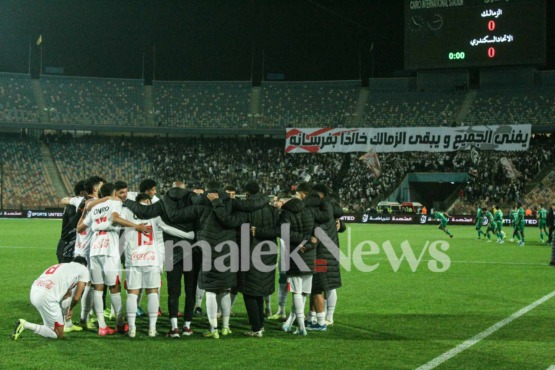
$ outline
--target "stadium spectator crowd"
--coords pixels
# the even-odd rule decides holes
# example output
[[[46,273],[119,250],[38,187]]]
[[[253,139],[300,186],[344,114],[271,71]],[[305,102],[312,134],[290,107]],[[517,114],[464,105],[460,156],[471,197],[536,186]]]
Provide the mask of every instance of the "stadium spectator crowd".
[[[251,180],[259,181],[262,193],[273,194],[290,190],[293,185],[306,181],[325,183],[340,199],[344,211],[359,212],[367,210],[392,192],[409,172],[467,172],[471,174],[469,182],[461,193],[460,212],[471,212],[476,201],[496,202],[502,204],[524,197],[526,186],[552,161],[555,148],[550,137],[536,135],[527,153],[480,151],[479,162],[473,163],[469,152],[429,153],[418,152],[379,154],[383,175],[376,179],[363,161],[358,160],[360,153],[342,154],[303,154],[285,155],[282,140],[258,137],[202,138],[196,137],[178,138],[112,136],[74,136],[66,134],[44,135],[41,140],[48,146],[67,189],[71,189],[74,178],[85,178],[92,172],[108,178],[127,178],[130,189],[137,189],[141,179],[146,177],[155,178],[161,191],[169,189],[173,181],[180,179],[190,187],[201,186],[216,178],[225,179],[225,184],[235,187],[240,195],[244,184]],[[10,188],[19,189],[24,188],[26,175],[16,176],[16,172],[28,169],[36,174],[35,179],[41,179],[44,172],[38,142],[28,138],[18,139],[7,136],[1,140],[7,154],[16,160],[6,163],[5,170],[12,164],[17,163],[10,173]],[[38,196],[27,197],[21,194],[10,197],[4,189],[4,208],[57,206],[55,192],[48,177],[37,185],[42,190]],[[501,163],[500,158],[506,158],[522,176],[513,178]],[[25,157],[21,153],[31,153]]]
[[[56,204],[58,198],[50,180],[44,168],[41,158],[40,143],[26,136],[20,137],[0,136],[0,168],[2,200],[2,208],[10,209],[48,207]]]
[[[190,186],[202,186],[215,178],[224,178],[227,185],[231,185],[240,190],[244,184],[251,180],[255,180],[260,182],[261,191],[266,194],[276,194],[282,191],[289,191],[291,186],[302,181],[315,181],[329,183],[334,177],[341,163],[341,155],[285,155],[283,149],[283,143],[278,140],[256,138],[210,139],[187,138],[161,142],[149,147],[146,156],[152,159],[152,177],[159,179],[162,188],[168,188],[172,181],[177,178],[181,179]]]
[[[525,197],[527,188],[544,168],[548,168],[553,161],[555,150],[552,137],[542,136],[537,135],[532,141],[530,149],[525,152],[505,152],[501,153],[491,152],[482,152],[478,163],[474,164],[470,161],[468,152],[463,154],[466,158],[464,160],[472,176],[464,191],[463,203],[459,207],[459,212],[473,214],[476,202],[493,202],[503,206],[513,205],[517,200]],[[511,175],[512,171],[507,169],[501,162],[500,158],[506,158],[508,164],[513,165],[515,177]],[[530,204],[540,204],[538,199]],[[544,202],[548,199],[544,197]]]

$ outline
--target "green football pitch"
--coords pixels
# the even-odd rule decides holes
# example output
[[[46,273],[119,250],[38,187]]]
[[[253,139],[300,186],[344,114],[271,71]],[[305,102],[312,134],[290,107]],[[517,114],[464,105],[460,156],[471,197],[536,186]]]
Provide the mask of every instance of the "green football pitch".
[[[277,368],[306,369],[336,368],[414,369],[420,367],[446,369],[546,369],[555,364],[555,292],[555,268],[548,265],[552,248],[540,243],[537,228],[527,228],[527,245],[519,248],[515,243],[496,244],[477,239],[473,226],[450,226],[455,238],[450,239],[434,226],[350,225],[350,231],[340,235],[343,255],[343,286],[339,291],[334,325],[325,332],[309,332],[308,337],[298,337],[281,331],[279,322],[268,322],[263,338],[245,338],[242,333],[249,328],[241,296],[236,300],[231,326],[233,334],[217,340],[203,338],[201,334],[207,327],[206,317],[196,318],[192,325],[195,335],[177,340],[168,339],[162,335],[156,338],[147,338],[147,317],[138,318],[138,335],[134,340],[120,335],[100,338],[93,332],[70,333],[64,341],[47,340],[26,330],[15,343],[10,337],[14,322],[19,318],[41,323],[39,314],[29,302],[29,293],[32,282],[48,267],[56,263],[55,252],[61,222],[46,220],[0,220],[1,291],[0,312],[1,344],[0,368],[185,368]],[[164,315],[158,320],[158,332],[165,333],[169,328],[169,318]],[[165,282],[162,291],[162,310],[167,312]],[[277,308],[277,298],[272,298],[274,313]]]

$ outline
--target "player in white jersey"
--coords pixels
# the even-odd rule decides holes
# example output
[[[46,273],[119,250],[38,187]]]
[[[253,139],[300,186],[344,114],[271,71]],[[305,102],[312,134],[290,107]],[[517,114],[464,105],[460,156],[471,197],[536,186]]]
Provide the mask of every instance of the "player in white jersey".
[[[80,232],[89,227],[92,234],[90,244],[90,260],[91,280],[94,287],[94,306],[99,326],[98,334],[102,336],[114,334],[114,330],[106,325],[103,314],[103,303],[102,296],[105,285],[109,287],[112,303],[116,316],[117,331],[123,333],[125,328],[121,311],[122,306],[121,302],[119,274],[120,272],[119,225],[133,228],[139,232],[149,235],[150,231],[146,226],[129,222],[120,216],[122,206],[121,201],[115,201],[110,199],[93,207],[78,224],[77,231]],[[100,192],[100,196],[113,196],[115,192],[114,184],[108,183],[103,185]]]
[[[160,199],[155,195],[157,191],[156,188],[157,184],[154,180],[150,179],[144,179],[140,184],[140,188],[143,192],[133,192],[125,191],[125,199],[121,196],[120,192],[116,190],[116,194],[124,203],[126,199],[129,199],[135,201],[137,197],[141,194],[148,195],[150,200],[150,204],[155,203]],[[144,293],[144,289],[141,289],[138,295],[137,302],[137,316],[139,317],[144,313],[140,306],[142,301],[142,298]],[[162,230],[159,227],[158,230],[154,232],[154,239],[156,243],[164,243]],[[129,214],[135,216],[128,209],[124,208],[124,215],[127,215],[126,210]],[[162,315],[161,309],[159,306],[158,312],[158,316]],[[163,261],[163,255],[162,258]]]
[[[37,308],[43,320],[43,325],[31,323],[23,319],[19,319],[16,324],[12,333],[12,339],[17,341],[24,330],[31,330],[35,333],[44,337],[55,339],[64,337],[64,320],[66,317],[70,318],[72,314],[72,310],[80,300],[86,284],[89,282],[89,273],[86,259],[82,257],[76,257],[73,262],[60,264],[52,266],[46,270],[39,278],[35,280],[31,289],[30,296],[31,303]],[[72,299],[72,292],[75,287],[75,292]]]
[[[85,192],[88,194],[84,197],[63,198],[61,203],[73,205],[77,208],[77,216],[81,217],[84,210],[86,201],[97,199],[99,191],[105,180],[98,176],[92,176],[85,181]],[[89,315],[91,311],[93,303],[93,294],[89,294],[90,290],[90,283],[88,283],[83,293],[80,318],[81,326],[85,327],[90,330],[96,330],[96,325],[90,319]],[[74,252],[74,257],[81,256],[87,260],[87,263],[90,267],[89,254],[89,246],[91,234],[90,230],[84,230],[81,232],[76,232],[76,236]],[[69,326],[69,320],[66,326]]]
[[[133,339],[136,335],[135,323],[137,308],[137,299],[140,290],[145,288],[148,300],[149,336],[153,337],[157,335],[156,326],[159,304],[159,289],[161,282],[161,273],[165,257],[164,244],[156,241],[155,236],[160,229],[180,238],[194,238],[194,233],[186,233],[165,224],[159,217],[142,221],[152,232],[146,236],[130,228],[126,228],[124,233],[127,286],[128,291],[126,308],[129,327],[128,335]],[[151,203],[149,195],[142,193],[136,196],[136,201],[143,204],[150,205]],[[125,208],[123,212],[128,212],[130,217],[136,218],[129,209]]]
[[[61,202],[65,205],[66,204],[72,205],[76,207],[77,211],[82,213],[84,209],[85,201],[91,199],[97,199],[100,189],[105,182],[105,180],[98,176],[94,176],[86,180],[85,185],[86,197],[79,197],[63,198]],[[89,251],[90,233],[86,229],[80,232],[77,232],[75,246],[74,256],[84,256],[89,264]]]

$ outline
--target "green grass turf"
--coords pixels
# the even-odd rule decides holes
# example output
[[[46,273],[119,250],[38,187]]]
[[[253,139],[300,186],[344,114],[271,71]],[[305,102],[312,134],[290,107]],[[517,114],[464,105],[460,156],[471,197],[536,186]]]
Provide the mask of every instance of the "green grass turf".
[[[539,234],[535,228],[527,228],[527,245],[522,248],[508,242],[503,245],[477,240],[473,226],[450,226],[455,238],[449,239],[434,226],[351,225],[351,249],[364,240],[377,242],[378,253],[361,257],[366,265],[376,266],[374,272],[364,273],[354,270],[342,273],[344,288],[339,289],[335,323],[327,332],[311,333],[304,339],[282,332],[278,323],[267,322],[264,339],[242,337],[242,332],[249,329],[242,299],[238,298],[234,308],[237,315],[231,320],[232,335],[219,340],[205,339],[200,335],[207,327],[206,317],[192,323],[199,335],[172,341],[162,336],[152,339],[146,336],[147,318],[138,318],[139,332],[134,340],[121,336],[100,338],[91,332],[70,333],[64,341],[47,340],[25,330],[18,342],[9,340],[13,324],[19,317],[41,324],[39,314],[29,302],[29,290],[34,279],[55,262],[55,250],[61,221],[31,220],[0,220],[0,279],[2,286],[0,317],[0,368],[173,368],[182,367],[221,368],[338,368],[415,369],[555,290],[552,280],[555,269],[548,266],[551,249],[539,243]],[[551,299],[438,367],[444,369],[545,369],[555,363],[553,351],[555,299]],[[415,272],[405,260],[396,272],[384,252],[383,243],[390,240],[396,254],[400,257],[401,243],[407,240],[418,258],[426,241],[445,240],[450,248],[444,252],[452,263],[446,272],[431,272],[427,263],[434,260],[426,250]],[[158,331],[164,333],[170,328],[167,316],[159,318]],[[342,250],[347,254],[349,237],[346,233],[341,236]],[[162,287],[162,308],[166,313],[167,291]],[[273,296],[273,309],[277,310],[277,299]],[[146,309],[146,298],[141,305]]]

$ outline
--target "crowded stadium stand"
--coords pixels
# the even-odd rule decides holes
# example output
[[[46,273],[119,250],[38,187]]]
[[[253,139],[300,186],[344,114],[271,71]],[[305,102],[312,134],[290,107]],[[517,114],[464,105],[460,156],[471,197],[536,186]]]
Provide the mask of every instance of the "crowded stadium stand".
[[[31,75],[27,74],[5,73],[0,73],[0,122],[17,122],[26,123],[37,122],[38,118],[38,111],[34,96],[33,96]]]
[[[530,149],[526,152],[482,152],[480,162],[473,165],[468,157],[466,160],[468,169],[472,171],[473,175],[461,195],[461,199],[455,206],[455,212],[460,214],[465,213],[471,214],[475,208],[475,203],[495,203],[506,208],[513,206],[516,201],[521,200],[532,201],[537,205],[541,194],[545,189],[541,184],[534,188],[528,197],[527,192],[527,187],[533,184],[537,177],[541,175],[543,170],[550,170],[555,156],[555,148],[552,137],[542,136],[536,136],[531,142]],[[507,158],[517,171],[518,177],[510,177],[506,168],[499,162],[503,158]],[[541,183],[549,186],[549,177]],[[544,202],[553,198],[544,198]]]
[[[152,113],[157,124],[172,127],[229,128],[238,128],[245,124],[249,115],[252,86],[251,82],[179,82],[153,81],[154,104]]]
[[[7,135],[0,135],[0,152],[2,179],[2,208],[7,209],[45,208],[58,206],[59,199],[50,179],[42,163],[40,147],[40,143],[36,140],[26,137]]]
[[[140,126],[145,124],[144,105],[144,89],[143,80],[118,79],[54,76],[47,76],[40,77],[40,83],[45,103],[46,118],[47,122],[65,124],[100,125],[127,126]]]
[[[77,181],[86,179],[94,175],[100,176],[111,182],[122,180],[126,181],[131,189],[138,189],[139,182],[149,175],[152,168],[152,163],[150,157],[145,155],[153,139],[136,139],[121,137],[104,137],[84,136],[75,139],[69,134],[63,135],[49,135],[43,138],[50,149],[58,170],[62,177],[65,186],[69,191]]]
[[[208,181],[216,180],[225,185],[233,185],[240,191],[248,180],[258,180],[264,193],[271,194],[291,190],[291,186],[302,181],[324,182],[340,197],[342,207],[347,211],[364,212],[389,195],[409,173],[459,172],[472,173],[470,181],[463,187],[457,209],[460,213],[471,213],[475,203],[479,201],[509,204],[524,196],[525,187],[534,180],[542,168],[548,169],[555,153],[552,137],[536,136],[532,141],[531,148],[524,156],[522,152],[481,152],[479,163],[472,163],[469,152],[431,153],[413,152],[379,154],[383,175],[375,179],[364,163],[358,160],[359,154],[305,154],[285,155],[282,140],[258,137],[212,138],[148,138],[84,136],[75,138],[68,134],[43,136],[43,141],[48,145],[68,192],[75,182],[93,175],[99,175],[110,181],[125,180],[129,185],[130,190],[138,190],[138,183],[145,178],[154,178],[158,183],[160,192],[169,189],[173,181],[182,180],[189,186],[204,186]],[[4,143],[17,160],[17,166],[11,165],[9,171],[22,167],[24,171],[10,180],[16,188],[22,188],[25,171],[36,175],[32,177],[39,180],[36,185],[42,189],[37,205],[51,204],[56,198],[53,188],[42,182],[38,141],[12,138]],[[510,179],[500,162],[500,158],[507,158],[523,176]],[[19,195],[15,201],[4,202],[4,206],[19,208],[22,203]],[[21,153],[33,153],[28,161]]]
[[[552,171],[543,179],[526,194],[525,199],[525,204],[542,205],[547,208],[555,203],[555,171]]]
[[[356,117],[356,110],[360,92],[360,81],[327,81],[323,82],[262,82],[262,116],[260,122],[262,127],[346,127],[353,126],[354,117]]]
[[[231,139],[221,138],[212,139],[184,138],[159,141],[147,148],[146,156],[152,160],[152,177],[158,181],[161,189],[168,189],[174,180],[182,180],[190,186],[198,185],[203,186],[209,181],[216,180],[221,182],[225,185],[232,185],[240,190],[249,180],[256,180],[260,182],[261,190],[268,194],[276,194],[281,191],[289,191],[291,185],[306,179],[325,181],[335,173],[340,155],[317,156],[313,155],[286,156],[283,151],[283,143],[279,140],[259,138],[235,138]]]

